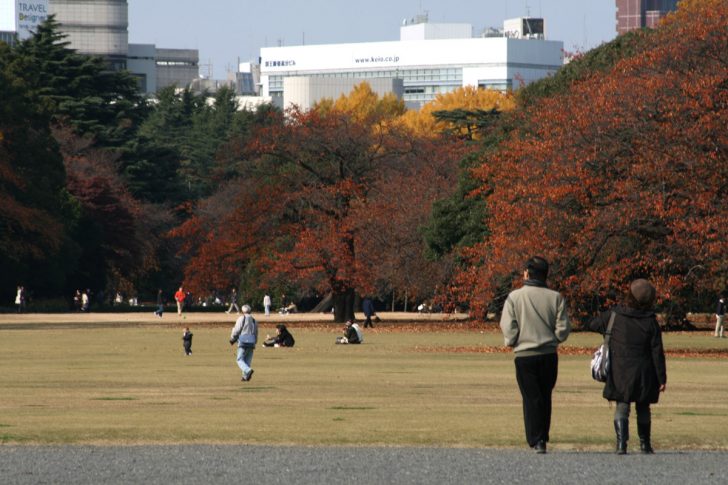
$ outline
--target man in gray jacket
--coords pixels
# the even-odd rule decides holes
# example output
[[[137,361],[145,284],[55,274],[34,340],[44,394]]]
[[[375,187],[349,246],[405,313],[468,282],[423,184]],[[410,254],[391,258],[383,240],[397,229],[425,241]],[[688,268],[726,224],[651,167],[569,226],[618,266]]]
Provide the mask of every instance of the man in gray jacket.
[[[242,306],[243,315],[238,318],[231,332],[230,345],[238,344],[236,356],[237,363],[242,372],[242,381],[250,381],[254,372],[251,367],[254,350],[257,342],[258,330],[258,326],[256,321],[251,314],[251,307],[247,304]]]
[[[506,345],[513,348],[515,355],[516,378],[522,396],[525,430],[527,442],[538,453],[546,453],[546,444],[549,440],[552,400],[552,392],[556,382],[558,368],[557,345],[566,340],[570,332],[570,327],[564,298],[557,292],[546,287],[549,265],[544,258],[536,256],[528,260],[523,274],[525,286],[511,292],[505,302],[500,322]]]

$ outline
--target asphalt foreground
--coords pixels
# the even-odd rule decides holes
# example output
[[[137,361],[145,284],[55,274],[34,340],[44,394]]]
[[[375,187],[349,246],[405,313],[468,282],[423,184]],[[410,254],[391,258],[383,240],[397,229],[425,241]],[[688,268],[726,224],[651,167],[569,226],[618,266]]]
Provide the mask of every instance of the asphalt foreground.
[[[297,447],[182,445],[178,446],[42,446],[34,447],[0,446],[0,484],[36,484],[59,483],[88,484],[171,483],[180,484],[220,483],[285,484],[485,484],[496,483],[525,484],[604,483],[662,484],[728,484],[727,453],[694,451],[684,452],[661,451],[648,457],[636,453],[620,456],[603,452],[551,452],[545,455],[537,455],[529,450],[457,449],[365,447]]]

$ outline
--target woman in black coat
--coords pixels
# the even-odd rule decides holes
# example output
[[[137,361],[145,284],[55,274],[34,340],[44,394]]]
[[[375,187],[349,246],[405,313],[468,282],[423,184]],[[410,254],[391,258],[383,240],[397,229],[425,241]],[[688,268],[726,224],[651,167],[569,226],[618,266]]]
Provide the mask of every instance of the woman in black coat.
[[[666,368],[661,333],[653,308],[655,297],[655,289],[647,280],[639,279],[632,283],[626,295],[624,304],[603,313],[590,322],[589,330],[606,334],[611,313],[615,313],[610,342],[610,371],[603,393],[604,399],[617,402],[614,418],[614,424],[617,442],[616,447],[617,454],[626,454],[627,444],[629,437],[629,425],[630,403],[634,402],[637,414],[637,425],[641,452],[647,454],[654,453],[651,444],[651,417],[650,404],[658,402],[660,392],[664,392],[666,385]]]

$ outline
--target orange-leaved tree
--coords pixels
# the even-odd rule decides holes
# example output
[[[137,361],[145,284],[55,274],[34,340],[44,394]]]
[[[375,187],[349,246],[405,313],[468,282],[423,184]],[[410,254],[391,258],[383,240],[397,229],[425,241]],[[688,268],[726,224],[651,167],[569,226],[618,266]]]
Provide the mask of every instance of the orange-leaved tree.
[[[728,183],[728,83],[725,70],[728,65],[728,31],[725,27],[728,5],[720,0],[684,1],[647,40],[644,49],[621,60],[611,71],[594,75],[574,84],[568,92],[545,98],[520,115],[520,126],[476,172],[481,180],[481,191],[493,191],[488,198],[490,237],[466,252],[472,264],[459,275],[460,288],[465,288],[474,307],[483,312],[486,305],[508,289],[502,284],[516,274],[527,257],[539,253],[553,262],[553,284],[567,294],[575,313],[585,316],[620,292],[633,277],[648,277],[658,286],[660,302],[676,319],[697,294],[725,289],[728,277],[726,225],[728,214],[725,194]]]
[[[335,109],[325,111],[313,110],[304,113],[295,109],[288,111],[285,123],[259,130],[250,146],[252,156],[256,156],[256,172],[278,191],[278,198],[284,200],[279,217],[278,235],[261,260],[266,273],[272,277],[284,276],[323,293],[332,292],[336,321],[343,321],[353,317],[355,293],[372,291],[375,272],[370,260],[362,252],[362,238],[367,237],[366,220],[358,215],[369,208],[369,193],[379,179],[394,170],[412,152],[411,139],[392,128],[382,127],[390,118],[374,116],[360,122],[353,114]]]
[[[245,143],[229,143],[226,158],[235,160],[240,180],[224,186],[214,196],[192,208],[193,216],[172,234],[182,238],[189,261],[186,272],[186,284],[219,288],[240,279],[240,274],[253,264],[260,276],[259,286],[277,286],[282,280],[321,294],[332,293],[336,321],[353,318],[355,294],[371,294],[389,276],[392,258],[406,255],[392,246],[379,244],[382,229],[397,220],[418,222],[434,191],[424,186],[436,181],[436,187],[447,188],[436,176],[451,180],[455,173],[454,167],[444,170],[441,159],[450,159],[451,153],[420,144],[419,140],[393,122],[402,113],[402,105],[385,96],[382,100],[365,85],[356,88],[350,97],[320,104],[308,112],[291,108],[277,120],[257,127]],[[412,195],[408,204],[403,200],[392,206],[386,196],[397,193],[395,181],[402,184],[399,196]],[[418,172],[426,176],[417,191]],[[416,232],[416,223],[401,227]]]

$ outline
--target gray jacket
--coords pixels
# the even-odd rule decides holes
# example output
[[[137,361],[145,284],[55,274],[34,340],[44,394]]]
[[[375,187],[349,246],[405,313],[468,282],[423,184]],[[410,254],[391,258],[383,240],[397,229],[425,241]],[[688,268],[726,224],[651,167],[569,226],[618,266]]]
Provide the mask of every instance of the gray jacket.
[[[236,323],[232,330],[230,341],[231,344],[237,341],[242,348],[244,337],[242,336],[252,336],[252,342],[247,342],[254,346],[257,342],[258,330],[258,326],[256,320],[249,314],[244,314],[236,320]]]
[[[563,342],[568,338],[571,328],[566,309],[565,299],[557,292],[548,288],[542,283],[536,280],[527,280],[522,288],[512,291],[507,298],[503,310],[500,322],[500,326],[505,339],[505,345],[513,348],[518,357],[555,353],[559,343]]]

